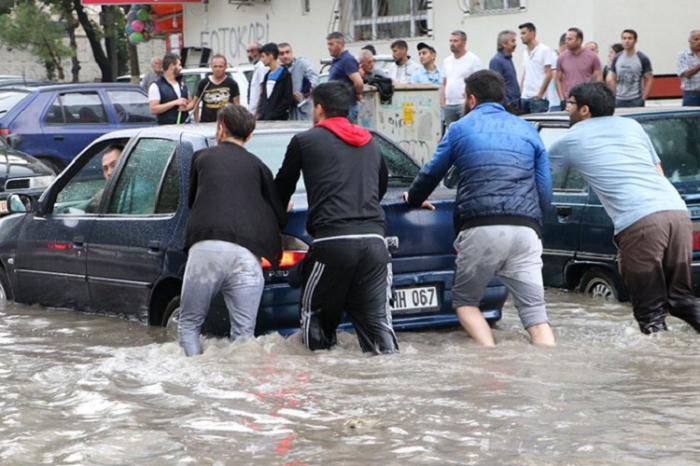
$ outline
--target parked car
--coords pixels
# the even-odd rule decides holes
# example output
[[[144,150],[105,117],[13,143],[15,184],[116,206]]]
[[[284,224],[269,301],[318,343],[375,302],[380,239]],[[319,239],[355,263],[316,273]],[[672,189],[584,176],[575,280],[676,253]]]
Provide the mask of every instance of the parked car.
[[[12,149],[0,137],[0,216],[8,215],[7,198],[12,193],[23,193],[38,198],[41,194],[51,183],[55,178],[53,171],[38,160],[26,154]]]
[[[552,167],[553,187],[553,200],[551,208],[545,215],[543,237],[544,282],[546,286],[574,289],[597,296],[625,301],[628,295],[617,269],[615,260],[616,248],[613,242],[613,225],[596,195],[576,170],[563,167]],[[700,284],[700,109],[676,107],[656,108],[616,109],[616,114],[634,119],[640,123],[649,136],[659,157],[666,176],[677,189],[686,203],[693,223],[693,273],[694,291],[698,295]],[[540,135],[547,147],[569,128],[569,115],[564,112],[528,115],[524,117],[538,126]]]
[[[108,134],[95,141],[64,171],[33,206],[30,212],[0,219],[0,294],[19,302],[125,316],[155,325],[174,325],[179,312],[179,299],[186,258],[183,248],[188,209],[186,205],[189,171],[193,152],[216,143],[213,123],[126,130]],[[377,133],[372,134],[380,146],[389,170],[389,189],[383,201],[388,225],[388,241],[393,251],[394,325],[398,330],[459,324],[451,301],[454,261],[452,216],[454,194],[445,188],[438,189],[432,199],[436,207],[435,212],[410,208],[400,197],[420,169],[419,165],[397,145]],[[265,266],[266,284],[257,323],[257,333],[276,331],[287,333],[299,327],[299,290],[289,287],[287,280],[289,269],[305,256],[312,239],[305,230],[307,210],[306,194],[302,178],[293,197],[294,206],[284,232],[284,256],[279,271]],[[253,138],[246,146],[275,172],[281,164],[290,138],[309,126],[299,122],[259,122]],[[499,320],[507,293],[503,285],[495,279],[486,292],[480,308],[490,322]],[[113,175],[106,183],[101,174],[100,161],[104,150],[112,143],[126,144]],[[228,327],[228,317],[220,294],[214,302],[208,325],[214,333],[223,334]],[[101,194],[100,208],[91,214],[85,210],[97,193]]]
[[[155,125],[155,117],[151,114],[146,93],[140,87],[129,84],[103,83],[73,83],[34,87],[0,88],[0,133],[12,147],[35,157],[58,173],[81,151],[96,138],[111,131],[123,128]]]

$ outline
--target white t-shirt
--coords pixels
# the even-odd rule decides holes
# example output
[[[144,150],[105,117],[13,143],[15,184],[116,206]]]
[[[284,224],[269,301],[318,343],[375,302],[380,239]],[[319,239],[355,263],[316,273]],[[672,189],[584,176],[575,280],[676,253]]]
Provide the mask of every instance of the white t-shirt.
[[[265,76],[269,70],[260,60],[254,66],[254,71],[251,80],[249,90],[250,91],[248,110],[255,115],[260,98],[261,88]]]
[[[464,92],[465,88],[464,83],[464,79],[474,72],[483,69],[480,59],[472,51],[467,51],[465,55],[458,59],[451,55],[444,60],[443,65],[444,74],[446,81],[445,91],[446,101],[446,105],[455,105],[464,104]]]
[[[161,98],[160,91],[156,83],[152,83],[149,88],[148,93],[149,102],[154,100],[160,102]],[[178,98],[182,98],[181,93],[180,86],[176,84],[169,83],[174,90]]]
[[[526,47],[523,53],[524,78],[523,85],[522,98],[529,99],[536,97],[546,76],[545,70],[545,66],[551,66],[551,52],[550,48],[540,43],[531,51]]]
[[[547,96],[550,103],[550,110],[558,110],[561,104],[561,100],[557,89],[555,79],[557,71],[557,64],[558,56],[556,52],[552,50],[551,53],[551,65],[553,73],[553,77],[548,86],[547,92]]]
[[[409,59],[404,65],[398,65],[395,63],[391,64],[388,70],[388,75],[392,80],[402,84],[410,83],[412,75],[421,68],[421,65]]]

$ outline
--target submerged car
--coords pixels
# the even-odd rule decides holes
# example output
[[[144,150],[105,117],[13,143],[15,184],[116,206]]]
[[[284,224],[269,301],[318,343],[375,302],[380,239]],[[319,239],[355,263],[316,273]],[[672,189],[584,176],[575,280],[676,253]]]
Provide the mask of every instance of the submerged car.
[[[155,325],[174,325],[178,316],[180,292],[186,259],[183,247],[188,211],[186,203],[191,159],[194,151],[216,144],[214,124],[166,126],[110,133],[96,140],[60,175],[28,212],[0,219],[0,287],[6,298],[19,302],[125,316]],[[389,189],[382,202],[388,223],[388,242],[393,258],[393,323],[397,330],[459,325],[451,300],[455,256],[452,224],[454,193],[445,188],[438,189],[432,198],[436,211],[410,208],[401,197],[421,167],[395,143],[374,132],[389,170]],[[307,200],[302,178],[298,183],[283,239],[284,257],[278,271],[264,264],[266,283],[258,318],[256,333],[290,332],[299,327],[299,290],[288,286],[289,269],[304,257],[312,241],[306,230]],[[289,141],[295,133],[308,129],[308,124],[298,122],[260,123],[246,149],[257,155],[275,173],[281,164]],[[489,286],[479,307],[489,322],[498,321],[508,292],[496,279]],[[221,295],[214,300],[207,326],[211,333],[224,335],[230,326]],[[109,146],[116,143],[125,145],[113,175],[106,182],[101,173],[101,157]]]
[[[597,196],[577,171],[571,168],[552,166],[553,198],[551,207],[544,217],[543,242],[543,278],[546,286],[574,289],[599,297],[627,301],[628,295],[618,271],[615,259],[617,250],[613,242],[614,227]],[[616,115],[636,119],[646,131],[659,157],[666,176],[676,188],[686,203],[693,225],[693,258],[692,267],[694,292],[698,295],[700,284],[700,109],[676,107],[654,107],[650,108],[616,109]],[[563,111],[555,113],[526,115],[526,119],[536,124],[545,145],[549,146],[569,128],[569,115]]]

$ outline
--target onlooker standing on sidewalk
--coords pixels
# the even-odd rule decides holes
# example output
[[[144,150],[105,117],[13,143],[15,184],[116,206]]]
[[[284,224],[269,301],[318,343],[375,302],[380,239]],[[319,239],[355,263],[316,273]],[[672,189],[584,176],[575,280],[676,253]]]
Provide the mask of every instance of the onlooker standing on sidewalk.
[[[683,106],[700,106],[700,30],[694,30],[690,32],[688,41],[689,43],[689,48],[678,55],[677,62],[677,70],[681,80],[681,87],[683,94]]]
[[[291,110],[290,115],[290,120],[311,120],[311,113],[310,96],[312,89],[319,84],[319,77],[313,66],[307,59],[300,57],[295,57],[290,44],[282,42],[278,46],[280,63],[287,68],[292,77],[294,103]]]
[[[212,74],[199,81],[196,87],[195,94],[197,101],[194,107],[194,119],[195,123],[204,122],[213,122],[217,121],[217,112],[228,103],[233,103],[238,105],[240,100],[240,93],[238,85],[235,80],[226,74],[227,62],[225,56],[221,54],[217,54],[212,57],[211,66]],[[202,109],[200,118],[200,101]]]
[[[558,111],[565,110],[565,102],[561,101],[558,90],[556,81],[558,70],[557,71],[558,63],[558,58],[565,49],[566,51],[566,32],[560,36],[558,47],[556,50],[552,52],[552,73],[553,71],[552,79],[549,84],[547,92],[548,98],[550,102],[550,106],[549,111]]]
[[[566,34],[566,43],[567,49],[559,55],[557,66],[556,81],[559,95],[562,102],[566,101],[570,90],[577,84],[584,82],[597,81],[602,81],[602,72],[600,59],[596,53],[582,45],[583,41],[583,32],[577,28],[569,28]]]
[[[614,59],[619,53],[623,51],[622,43],[614,43],[610,48],[608,52],[608,56],[607,61],[603,68],[603,72],[602,76],[603,78],[603,82],[607,82],[607,77],[611,69],[611,66]]]
[[[505,96],[505,86],[501,75],[487,69],[471,74],[466,80],[466,115],[452,126],[440,142],[434,156],[421,170],[404,197],[410,205],[420,206],[441,181],[452,165],[459,179],[455,205],[455,229],[460,231],[453,247],[458,251],[452,296],[458,317],[466,332],[481,346],[495,346],[492,330],[477,307],[491,278],[498,276],[512,294],[521,320],[535,345],[555,345],[555,340],[547,318],[543,287],[540,231],[544,209],[550,205],[552,185],[546,149],[535,128],[529,123],[507,112],[501,104]]]
[[[187,87],[179,80],[182,69],[179,56],[168,54],[163,57],[163,74],[150,86],[148,94],[150,110],[156,117],[158,125],[185,123],[189,115],[189,111],[194,103],[189,99]]]
[[[435,65],[436,55],[436,50],[430,45],[424,42],[417,43],[417,46],[421,67],[411,75],[411,82],[414,83],[424,84],[429,83],[439,86],[443,86],[443,74],[439,68]]]
[[[395,62],[390,65],[387,73],[394,83],[395,84],[405,84],[411,82],[411,76],[421,67],[408,56],[408,46],[405,40],[396,40],[391,44],[392,56]]]
[[[444,74],[443,85],[441,89],[441,105],[444,110],[445,124],[447,128],[451,123],[460,119],[464,114],[464,79],[474,72],[482,69],[483,67],[479,57],[472,52],[466,50],[467,38],[467,34],[463,31],[457,30],[452,32],[449,40],[450,44],[450,50],[452,54],[443,61],[443,72]]]
[[[141,82],[141,87],[147,92],[149,91],[150,85],[156,81],[162,74],[163,69],[162,64],[162,57],[153,57],[151,61],[151,70],[144,75]]]
[[[314,128],[294,136],[289,144],[284,160],[275,180],[283,206],[290,202],[302,170],[308,198],[307,232],[315,239],[304,261],[302,277],[301,326],[303,342],[311,350],[328,349],[336,344],[336,330],[345,312],[355,328],[363,352],[392,353],[399,349],[392,325],[388,300],[391,283],[391,261],[385,242],[386,227],[384,211],[379,202],[387,190],[387,170],[379,146],[366,129],[350,124],[347,117],[354,98],[342,82],[332,81],[320,85],[312,91]]]
[[[265,76],[262,85],[262,89],[257,111],[257,118],[260,120],[288,120],[292,106],[294,105],[292,76],[289,71],[277,61],[279,54],[278,46],[274,43],[267,43],[261,49],[261,61],[269,70]]]
[[[503,77],[506,89],[504,105],[507,110],[516,115],[520,113],[520,99],[521,91],[512,58],[512,54],[517,46],[516,33],[509,30],[505,30],[498,33],[497,44],[497,52],[490,61],[489,65],[489,69],[498,73]]]
[[[247,51],[249,62],[254,64],[254,69],[253,74],[251,77],[248,95],[248,109],[253,115],[257,115],[257,109],[262,89],[262,83],[267,72],[269,70],[260,59],[260,50],[262,45],[256,42],[248,44]]]
[[[326,37],[329,54],[333,57],[332,63],[329,72],[329,81],[340,81],[346,84],[353,95],[354,99],[349,112],[348,118],[351,123],[356,123],[359,112],[359,102],[362,102],[363,98],[364,83],[360,75],[358,61],[349,51],[345,49],[344,36],[339,32],[332,32]]]
[[[536,35],[536,26],[529,22],[519,25],[521,41],[526,47],[523,53],[523,63],[521,112],[524,114],[548,112],[550,104],[547,91],[553,75],[552,68],[552,51],[544,44],[538,42]]]
[[[216,136],[218,145],[197,151],[192,158],[188,204],[190,211],[186,229],[185,249],[189,250],[182,288],[182,296],[179,323],[179,341],[187,356],[201,355],[200,332],[214,296],[221,290],[229,313],[231,340],[254,337],[256,318],[264,286],[261,256],[276,266],[281,250],[280,232],[286,220],[286,212],[279,200],[272,174],[265,164],[244,148],[255,127],[255,117],[242,106],[227,104],[218,114]]]
[[[612,116],[615,108],[615,98],[609,87],[602,83],[583,83],[574,87],[569,94],[570,130],[551,145],[550,150],[552,162],[572,165],[594,190],[614,225],[620,273],[629,292],[635,317],[642,332],[646,334],[666,330],[665,318],[667,313],[686,321],[696,330],[700,332],[700,307],[692,291],[691,272],[692,242],[692,226],[685,203],[674,187],[663,174],[659,159],[649,138],[639,123],[632,119]]]
[[[631,29],[625,29],[621,35],[622,44],[624,51],[616,55],[612,62],[607,78],[607,83],[616,95],[616,107],[643,107],[651,92],[653,81],[653,72],[651,62],[645,54],[636,50],[637,32]]]
[[[388,78],[387,74],[383,70],[379,68],[374,66],[374,55],[370,50],[366,49],[361,49],[358,57],[359,73],[364,82],[370,81],[373,77],[377,76],[385,78]]]

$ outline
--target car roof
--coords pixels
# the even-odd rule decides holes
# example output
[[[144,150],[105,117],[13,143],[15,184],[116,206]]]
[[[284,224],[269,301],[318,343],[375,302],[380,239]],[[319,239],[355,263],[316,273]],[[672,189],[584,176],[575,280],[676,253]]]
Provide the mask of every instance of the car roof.
[[[621,108],[615,109],[615,116],[649,116],[675,114],[693,113],[700,114],[700,108],[683,107],[675,106],[657,106],[655,107]],[[568,112],[562,111],[555,112],[523,115],[523,118],[530,120],[531,119],[539,121],[556,121],[569,120],[569,116]]]
[[[131,89],[139,89],[143,91],[141,87],[135,84],[127,83],[98,83],[57,83],[49,85],[37,86],[22,86],[22,85],[3,87],[1,91],[12,90],[21,90],[29,92],[48,92],[56,90],[94,89],[122,89],[126,88]]]

